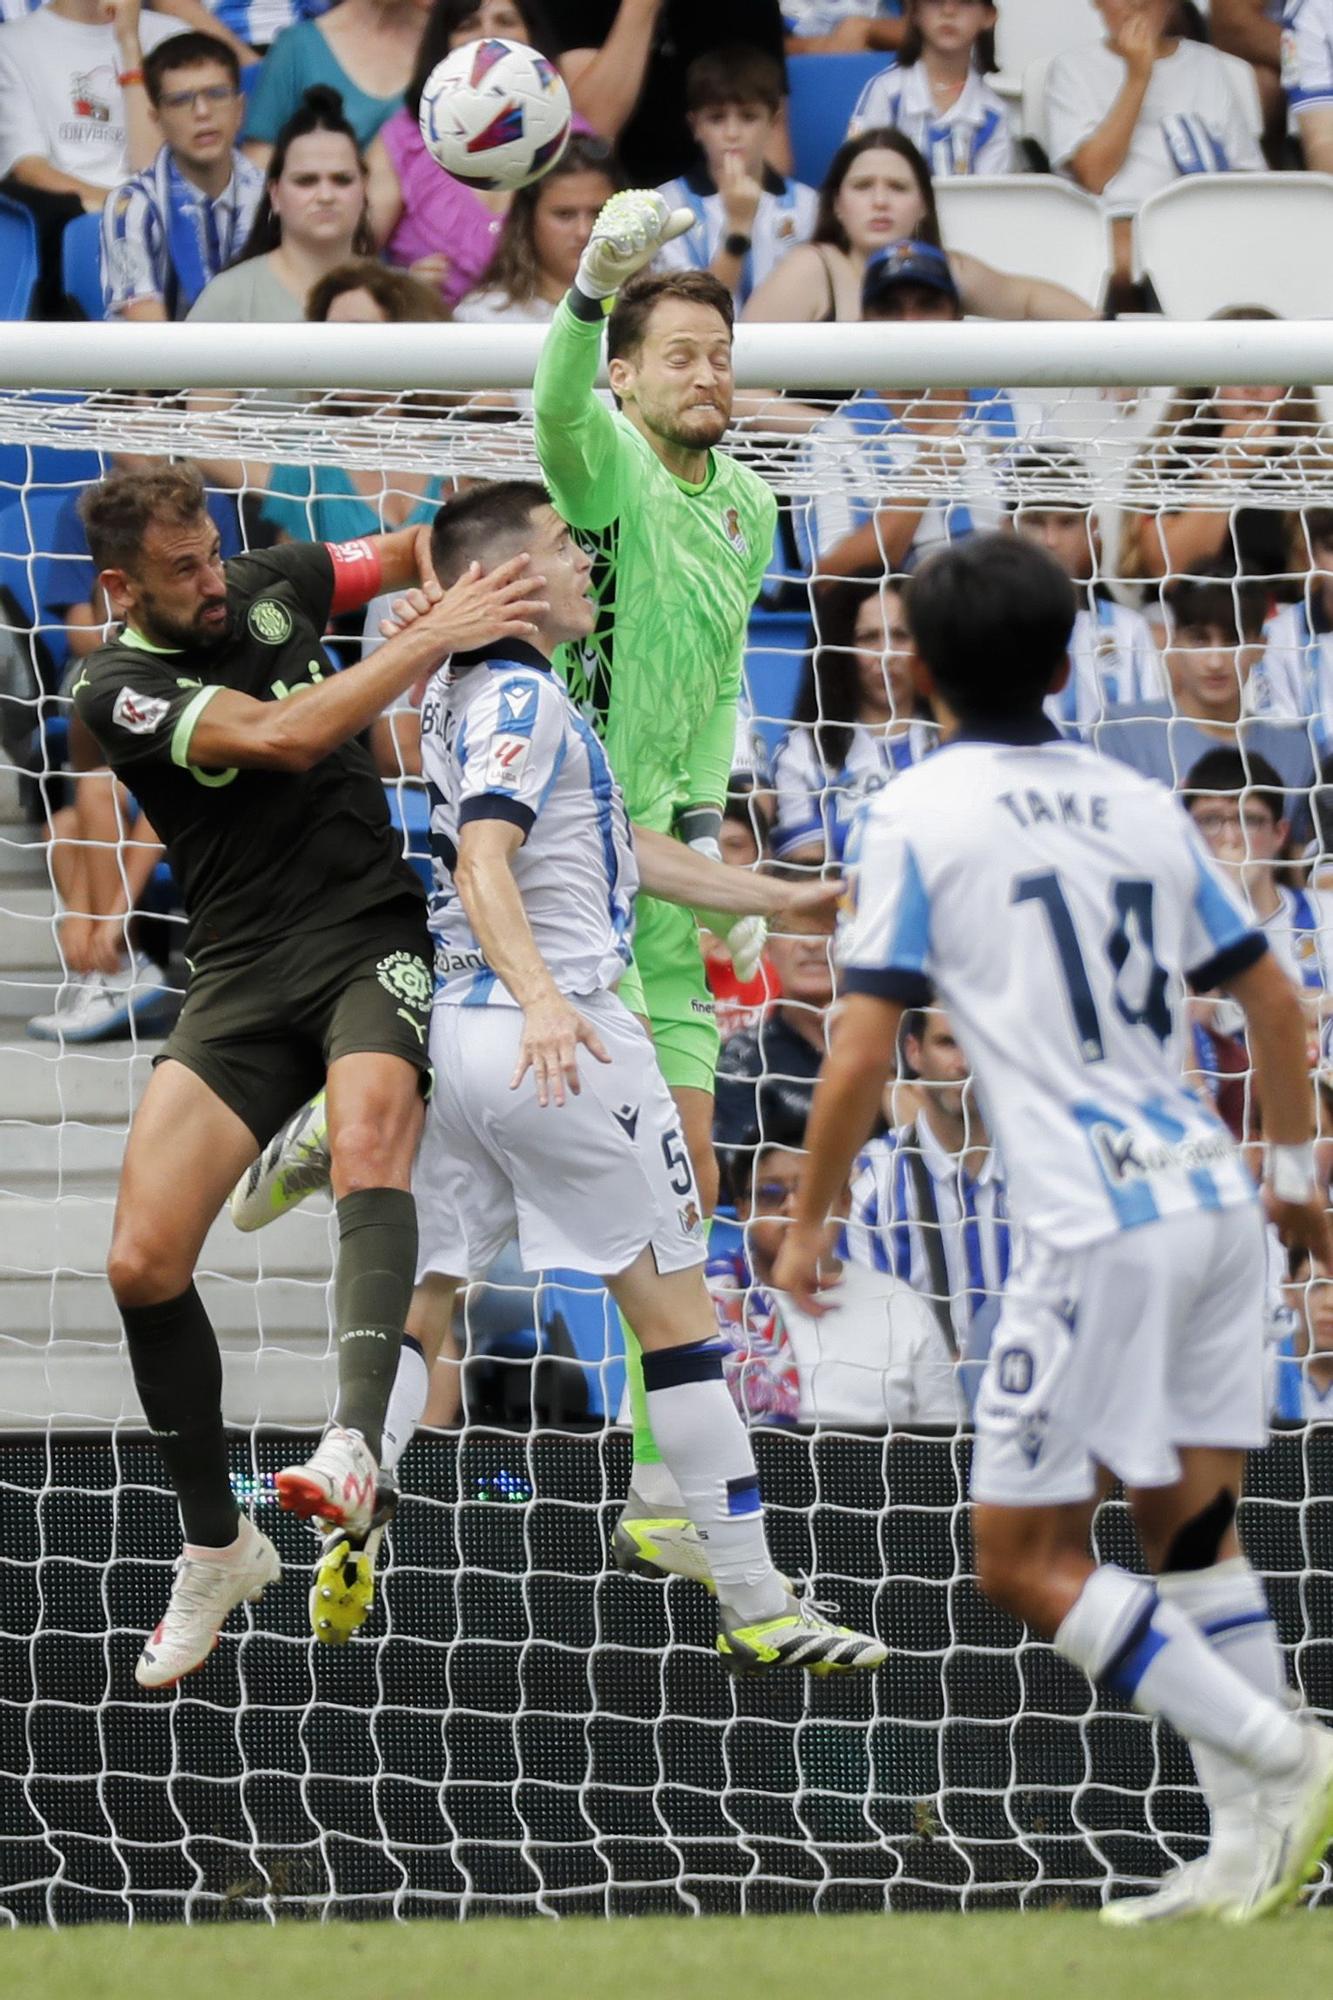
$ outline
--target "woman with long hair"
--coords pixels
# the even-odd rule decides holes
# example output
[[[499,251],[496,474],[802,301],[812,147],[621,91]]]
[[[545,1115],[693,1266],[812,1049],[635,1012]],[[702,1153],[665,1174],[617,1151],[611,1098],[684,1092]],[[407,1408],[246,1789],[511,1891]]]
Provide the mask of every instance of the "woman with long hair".
[[[622,185],[609,148],[600,140],[575,133],[559,162],[540,180],[515,192],[496,250],[476,289],[461,300],[454,317],[466,323],[547,322],[570,286],[600,208]]]
[[[795,247],[751,297],[742,316],[747,320],[810,323],[860,320],[862,278],[870,254],[906,237],[943,247],[931,173],[917,148],[901,132],[888,128],[871,128],[844,142],[835,154],[821,188],[819,210],[810,242]],[[1064,288],[1044,280],[999,271],[967,253],[946,252],[965,314],[1007,319],[1092,319],[1098,316],[1093,308]]]
[[[513,195],[505,190],[475,190],[442,171],[425,146],[418,124],[421,95],[432,70],[448,53],[480,37],[497,37],[529,45],[559,64],[552,35],[537,0],[434,0],[426,21],[418,58],[400,109],[381,127],[369,151],[370,209],[376,239],[388,261],[437,286],[451,307],[477,286],[496,252]]]
[[[314,86],[280,132],[266,169],[265,186],[249,236],[232,264],[208,283],[189,313],[190,320],[292,322],[303,320],[308,293],[317,282],[353,255],[369,255],[373,249],[367,217],[365,168],[337,92]]]
[[[850,824],[866,797],[898,772],[919,761],[936,742],[937,731],[914,691],[910,671],[911,645],[900,586],[865,573],[830,585],[818,600],[814,642],[808,655],[790,730],[773,760],[778,812],[770,846],[776,858],[814,865],[842,858]]]

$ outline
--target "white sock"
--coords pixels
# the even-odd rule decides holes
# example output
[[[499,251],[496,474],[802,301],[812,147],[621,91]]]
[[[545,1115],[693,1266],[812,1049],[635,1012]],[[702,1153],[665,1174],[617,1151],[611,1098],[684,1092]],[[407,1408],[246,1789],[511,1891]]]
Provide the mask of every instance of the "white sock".
[[[1163,1716],[1192,1744],[1199,1742],[1242,1763],[1250,1771],[1262,1777],[1283,1777],[1295,1769],[1304,1755],[1303,1734],[1287,1710],[1270,1696],[1260,1693],[1212,1649],[1200,1631],[1177,1605],[1161,1600],[1152,1585],[1108,1564],[1095,1569],[1055,1636],[1055,1649],[1098,1681],[1131,1700],[1141,1712]]]
[[[1282,1704],[1288,1701],[1289,1688],[1284,1661],[1262,1582],[1242,1555],[1201,1570],[1164,1573],[1156,1579],[1158,1595],[1188,1616],[1215,1651],[1253,1687]],[[1247,1844],[1253,1781],[1250,1772],[1234,1758],[1200,1741],[1190,1745],[1199,1781],[1209,1807],[1215,1850],[1239,1851]]]
[[[421,1346],[412,1335],[403,1335],[397,1368],[382,1429],[381,1470],[392,1474],[421,1420],[429,1393],[430,1375]]]
[[[636,1499],[652,1511],[664,1516],[676,1518],[686,1516],[685,1504],[678,1485],[665,1463],[657,1462],[636,1462],[631,1469],[630,1489]]]
[[[721,1349],[713,1341],[643,1353],[644,1382],[653,1433],[663,1458],[679,1488],[685,1514],[704,1541],[720,1601],[746,1624],[777,1615],[784,1609],[788,1598],[768,1552],[757,1475],[748,1436],[723,1379]]]

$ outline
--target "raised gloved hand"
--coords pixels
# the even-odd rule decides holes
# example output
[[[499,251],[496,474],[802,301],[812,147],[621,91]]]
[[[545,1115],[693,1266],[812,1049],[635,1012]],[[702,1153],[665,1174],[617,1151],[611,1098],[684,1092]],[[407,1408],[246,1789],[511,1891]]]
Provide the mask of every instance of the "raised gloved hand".
[[[664,244],[686,232],[697,220],[690,208],[671,209],[660,193],[650,190],[627,190],[610,197],[600,211],[578,266],[574,285],[590,300],[601,300],[615,293],[632,277],[652,261]]]

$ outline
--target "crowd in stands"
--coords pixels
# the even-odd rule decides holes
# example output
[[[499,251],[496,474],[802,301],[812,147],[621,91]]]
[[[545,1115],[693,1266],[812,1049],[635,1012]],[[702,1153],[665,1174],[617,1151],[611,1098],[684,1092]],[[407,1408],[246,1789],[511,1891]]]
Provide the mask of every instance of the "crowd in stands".
[[[718,276],[745,321],[812,323],[1073,320],[1155,309],[1133,258],[1137,211],[1179,180],[1333,169],[1333,0],[1097,0],[1105,32],[1015,80],[996,74],[996,38],[1010,0],[352,0],[40,0],[4,0],[0,39],[0,193],[32,212],[43,252],[34,315],[73,315],[61,274],[64,231],[99,215],[98,275],[107,320],[546,322],[568,286],[601,204],[620,186],[656,185],[697,221],[663,256]],[[1321,814],[1333,721],[1333,509],[1301,502],[1301,465],[1325,428],[1314,387],[1189,384],[1134,405],[1097,404],[1099,434],[1121,426],[1132,505],[1108,506],[1068,428],[1018,391],[858,383],[835,397],[742,398],[740,420],[791,440],[791,470],[766,613],[809,616],[802,673],[778,735],[742,724],[723,833],[726,857],[754,866],[826,868],[853,858],[859,806],[936,746],[936,726],[913,692],[902,587],[923,554],[975,531],[1007,526],[1053,553],[1081,597],[1068,683],[1048,704],[1053,723],[1176,788],[1305,994],[1326,1171],[1333,1161],[1333,815]],[[964,1416],[1010,1257],[1004,1174],[946,1016],[911,1014],[880,1125],[845,1196],[841,1311],[811,1323],[769,1287],[776,1241],[801,1173],[805,1122],[835,990],[824,943],[774,937],[758,974],[744,985],[703,939],[725,1038],[715,1120],[727,1205],[709,1269],[738,1399],[754,1422],[874,1429]],[[177,968],[136,915],[171,906],[155,834],[74,728],[63,795],[46,802],[66,990],[29,1032],[61,1047],[148,1029],[168,1006]],[[434,64],[480,34],[531,43],[560,66],[577,116],[567,153],[545,178],[516,194],[482,193],[449,178],[424,149],[416,110]],[[427,519],[451,487],[443,474],[246,461],[205,463],[226,550],[282,538],[340,540]],[[1098,297],[950,242],[946,195],[959,178],[1054,175],[1101,205],[1108,254]],[[1333,1417],[1333,1273],[1296,1260],[1272,1284],[1275,1412],[1290,1419]],[[1220,995],[1192,1001],[1193,1079],[1243,1142],[1258,1130],[1235,1009]],[[426,849],[415,710],[407,702],[375,731],[374,750],[412,854]],[[824,157],[796,172],[795,64],[829,65],[806,89],[847,97]],[[67,674],[99,639],[107,611],[64,542]],[[1273,317],[1236,259],[1231,315]],[[501,422],[528,404],[519,387],[473,403]],[[756,667],[748,699],[761,723],[776,713]],[[342,643],[375,643],[378,606]],[[1141,498],[1176,481],[1190,489],[1186,504]],[[531,1316],[530,1280],[516,1273],[512,1295]]]

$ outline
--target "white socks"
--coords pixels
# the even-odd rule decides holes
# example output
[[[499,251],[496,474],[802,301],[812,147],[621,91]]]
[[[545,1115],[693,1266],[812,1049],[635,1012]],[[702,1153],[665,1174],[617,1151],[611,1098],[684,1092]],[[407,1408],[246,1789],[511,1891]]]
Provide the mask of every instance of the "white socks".
[[[1163,1715],[1192,1745],[1200,1742],[1263,1778],[1284,1776],[1296,1768],[1304,1753],[1300,1727],[1272,1695],[1259,1692],[1219,1655],[1177,1603],[1162,1600],[1151,1584],[1106,1564],[1095,1570],[1055,1636],[1056,1650],[1146,1713]]]
[[[672,1518],[689,1517],[680,1490],[668,1467],[660,1461],[650,1462],[636,1461],[632,1467],[630,1485],[634,1497],[655,1513]]]
[[[781,1615],[788,1598],[767,1549],[759,1487],[748,1436],[723,1379],[721,1349],[714,1341],[643,1353],[644,1384],[653,1433],[665,1463],[678,1486],[684,1512],[704,1542],[721,1604],[746,1624]]]
[[[428,1398],[430,1375],[421,1346],[413,1336],[405,1334],[402,1340],[396,1373],[382,1429],[381,1471],[392,1474],[421,1420]]]

